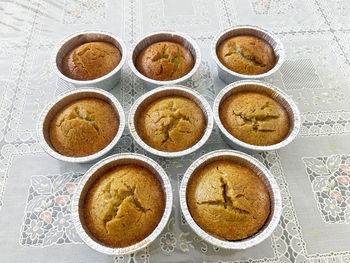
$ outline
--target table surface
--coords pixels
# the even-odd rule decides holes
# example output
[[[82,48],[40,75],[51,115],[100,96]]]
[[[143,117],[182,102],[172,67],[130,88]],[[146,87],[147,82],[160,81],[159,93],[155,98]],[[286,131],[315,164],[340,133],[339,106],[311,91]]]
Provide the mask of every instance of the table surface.
[[[349,153],[350,111],[349,101],[350,93],[350,0],[183,0],[27,0],[0,1],[0,241],[1,262],[217,262],[350,262],[350,157]],[[229,148],[222,140],[216,126],[207,144],[195,153],[176,159],[155,158],[167,172],[171,180],[174,194],[174,205],[170,220],[162,234],[147,248],[132,255],[113,257],[100,254],[82,243],[73,226],[71,218],[72,195],[81,177],[91,164],[71,164],[57,161],[44,152],[38,143],[36,132],[36,122],[43,107],[60,93],[72,88],[56,77],[50,67],[50,56],[57,42],[73,32],[95,29],[111,32],[123,38],[128,48],[144,34],[161,29],[177,30],[190,34],[200,46],[203,58],[199,70],[186,85],[201,93],[211,104],[216,95],[225,85],[218,77],[216,66],[210,54],[211,40],[220,30],[238,24],[258,25],[277,34],[283,42],[286,52],[286,61],[277,73],[265,80],[284,90],[295,100],[301,112],[302,122],[300,133],[294,142],[281,150],[261,153],[253,155],[268,167],[278,182],[283,197],[283,212],[279,225],[270,238],[253,248],[242,251],[232,251],[220,249],[205,242],[195,235],[184,219],[180,211],[178,188],[184,172],[193,161],[205,153],[217,149]],[[126,64],[122,71],[122,80],[112,91],[128,114],[131,104],[146,90]],[[135,152],[146,154],[132,139],[127,129],[112,152]]]

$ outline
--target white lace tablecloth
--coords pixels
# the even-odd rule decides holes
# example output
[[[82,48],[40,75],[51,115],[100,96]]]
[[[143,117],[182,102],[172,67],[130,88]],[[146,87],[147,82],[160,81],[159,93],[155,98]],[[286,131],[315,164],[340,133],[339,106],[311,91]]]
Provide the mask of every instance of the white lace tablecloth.
[[[345,0],[123,0],[9,0],[0,2],[0,210],[0,262],[228,262],[350,262],[350,105],[350,1]],[[178,194],[179,183],[189,164],[204,153],[217,149],[229,148],[221,139],[216,126],[206,146],[189,156],[177,159],[156,158],[166,170],[171,180],[174,193],[174,206],[170,221],[161,236],[151,245],[135,254],[115,258],[99,254],[82,243],[72,224],[71,215],[72,195],[81,177],[90,165],[69,164],[58,161],[47,155],[38,144],[36,133],[36,123],[38,115],[46,104],[58,94],[71,88],[58,79],[50,69],[50,58],[53,48],[57,42],[73,32],[97,29],[111,32],[122,37],[128,47],[144,34],[155,30],[168,29],[187,32],[200,44],[203,60],[199,70],[187,84],[205,96],[210,103],[225,85],[217,76],[217,70],[210,53],[211,40],[221,29],[238,24],[248,24],[257,25],[272,31],[278,35],[285,46],[287,58],[280,70],[266,81],[273,83],[293,97],[302,114],[302,127],[299,135],[293,143],[278,151],[255,154],[271,171],[279,184],[283,199],[283,213],[279,225],[270,238],[256,247],[242,251],[232,251],[220,249],[205,242],[195,235],[181,215]],[[111,91],[121,102],[127,114],[134,100],[146,91],[125,64],[122,73],[122,81]],[[113,151],[146,153],[134,142],[126,128],[122,138]]]

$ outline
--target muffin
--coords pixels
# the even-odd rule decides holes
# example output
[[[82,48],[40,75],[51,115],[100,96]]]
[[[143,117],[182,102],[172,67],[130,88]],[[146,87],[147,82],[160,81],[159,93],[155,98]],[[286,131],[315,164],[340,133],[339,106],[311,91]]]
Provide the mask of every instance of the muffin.
[[[51,121],[49,133],[51,142],[56,151],[65,156],[80,157],[93,154],[105,148],[113,139],[117,133],[119,125],[118,115],[112,106],[103,100],[95,98],[84,98],[72,102],[59,111]]]
[[[62,73],[68,77],[72,79],[79,80],[91,80],[96,79],[103,76],[107,74],[117,67],[120,62],[121,58],[121,54],[118,48],[111,43],[103,42],[90,42],[81,45],[73,49],[63,58],[62,65]]]
[[[246,238],[255,234],[263,227],[270,213],[270,200],[268,191],[262,180],[250,169],[228,160],[220,160],[211,163],[196,171],[190,178],[187,188],[186,197],[189,210],[195,222],[206,232],[216,237],[227,240],[238,240]]]
[[[111,247],[124,247],[132,245],[139,242],[148,236],[156,228],[162,217],[165,207],[165,197],[160,183],[152,173],[147,168],[132,164],[126,164],[112,168],[100,177],[92,186],[88,191],[85,200],[83,209],[86,226],[93,235],[102,243]]]
[[[242,74],[251,75],[255,75],[264,73],[268,71],[274,67],[276,63],[275,53],[271,45],[266,41],[260,38],[254,36],[246,35],[232,37],[222,42],[219,46],[217,50],[217,55],[222,64],[229,69],[235,72]]]
[[[219,110],[219,114],[221,122],[227,131],[236,138],[246,143],[254,145],[263,146],[272,145],[281,142],[287,135],[289,131],[289,119],[288,114],[284,107],[267,95],[268,94],[253,92],[240,92],[227,97],[220,105]]]
[[[206,126],[206,119],[203,112],[199,106],[190,99],[180,96],[167,96],[158,99],[150,103],[141,113],[136,122],[137,131],[142,140],[151,147],[161,151],[171,152],[182,151],[196,144],[203,136]]]
[[[152,79],[156,80],[165,81],[174,80],[180,78],[184,76],[190,72],[194,65],[194,60],[190,51],[186,48],[180,44],[172,42],[159,42],[152,44],[141,51],[136,60],[136,67],[139,72],[145,76]]]

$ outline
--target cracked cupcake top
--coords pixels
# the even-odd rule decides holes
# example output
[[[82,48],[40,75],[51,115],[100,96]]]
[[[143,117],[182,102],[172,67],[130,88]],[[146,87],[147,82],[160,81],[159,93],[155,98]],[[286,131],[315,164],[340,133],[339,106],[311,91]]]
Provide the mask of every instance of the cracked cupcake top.
[[[222,42],[218,48],[217,53],[218,57],[221,62],[225,66],[231,70],[241,74],[254,75],[261,74],[266,72],[273,68],[276,60],[274,51],[270,44],[266,41],[257,37],[247,35],[238,36],[232,37]]]
[[[114,167],[101,176],[93,185],[86,195],[84,206],[84,215],[86,224],[91,233],[100,241],[105,244],[112,247],[124,247],[132,245],[146,238],[157,226],[160,221],[164,211],[165,205],[164,193],[160,183],[152,173],[147,169],[137,165],[127,164]]]
[[[223,125],[228,132],[238,139],[249,144],[262,146],[271,145],[281,142],[287,135],[289,130],[289,119],[288,114],[284,107],[267,95],[262,93],[250,92],[239,92],[228,97],[220,104],[219,111],[220,119]]]
[[[62,64],[62,73],[68,77],[77,80],[92,80],[103,76],[107,74],[113,70],[119,63],[121,59],[121,54],[119,50],[113,44],[105,42],[90,42],[79,46],[70,51],[63,59]]]
[[[86,98],[84,99],[80,99],[67,105],[57,113],[51,122],[49,134],[50,134],[50,140],[56,151],[66,156],[80,157],[90,155],[99,151],[106,147],[114,138],[118,130],[119,122],[117,114],[111,105],[101,99],[91,98]]]
[[[149,78],[156,80],[166,81],[180,78],[190,72],[194,65],[194,60],[190,51],[180,44],[172,42],[157,42],[147,47],[138,55],[136,63],[136,67],[140,73]]]
[[[240,165],[232,161],[223,160],[221,161],[215,161],[196,171],[190,178],[187,188],[187,203],[191,214],[196,223],[205,231],[214,236],[228,240],[237,240],[246,238],[256,233],[265,224],[270,212],[270,200],[268,191],[265,185],[259,177],[250,169]]]
[[[157,99],[149,104],[142,112],[136,121],[137,132],[143,141],[150,146],[161,151],[172,152],[181,151],[191,147],[201,139],[204,133],[206,125],[206,119],[202,110],[195,102],[187,98],[179,96],[168,96]]]

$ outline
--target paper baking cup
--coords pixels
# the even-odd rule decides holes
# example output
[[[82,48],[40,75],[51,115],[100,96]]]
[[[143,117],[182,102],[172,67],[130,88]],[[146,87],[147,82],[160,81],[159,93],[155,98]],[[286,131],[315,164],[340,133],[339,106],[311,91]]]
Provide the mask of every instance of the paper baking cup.
[[[213,40],[211,48],[212,55],[217,65],[218,72],[218,76],[227,84],[231,83],[238,80],[245,79],[258,79],[262,78],[267,77],[276,72],[281,66],[284,61],[285,57],[284,48],[279,38],[272,33],[265,30],[261,28],[256,26],[245,25],[243,26],[234,26],[227,29],[217,35]],[[233,71],[224,66],[219,59],[217,55],[217,50],[221,43],[225,40],[234,36],[238,36],[239,35],[250,35],[255,36],[261,38],[265,40],[273,47],[276,58],[276,63],[274,67],[267,72],[262,74],[252,75],[240,74]]]
[[[127,54],[126,47],[123,41],[118,37],[110,33],[101,31],[81,31],[73,34],[61,41],[53,53],[51,61],[52,68],[56,75],[61,79],[68,83],[73,85],[77,87],[95,87],[100,88],[105,90],[109,90],[113,88],[119,81],[121,77],[121,69],[124,64],[126,60]],[[70,78],[66,76],[62,73],[62,61],[66,54],[73,49],[78,46],[93,41],[97,41],[108,42],[116,46],[119,50],[122,56],[120,61],[116,68],[107,74],[103,76],[96,79],[90,80],[75,80]]]
[[[287,145],[294,140],[299,132],[301,123],[301,117],[298,108],[292,99],[285,93],[281,90],[266,82],[255,80],[241,80],[233,83],[227,86],[219,92],[214,102],[213,109],[214,118],[223,138],[232,148],[246,152],[265,151],[277,150]],[[290,125],[289,131],[286,137],[280,142],[276,144],[265,146],[259,146],[246,143],[236,138],[226,130],[221,121],[219,113],[219,106],[226,98],[235,93],[242,92],[248,92],[246,91],[259,92],[268,95],[277,102],[284,107],[288,114]]]
[[[89,246],[99,252],[109,255],[120,255],[133,253],[147,246],[156,239],[165,227],[169,219],[171,213],[173,200],[172,189],[168,176],[159,164],[147,157],[139,154],[129,153],[123,153],[110,156],[93,165],[85,174],[82,178],[78,186],[74,195],[72,207],[72,218],[77,232],[82,240]],[[113,248],[104,245],[95,238],[90,232],[86,226],[83,211],[85,196],[95,181],[109,169],[118,165],[122,165],[125,164],[134,164],[142,166],[151,171],[158,179],[163,189],[165,197],[165,207],[163,215],[158,225],[151,234],[141,241],[131,246],[120,248]]]
[[[47,105],[43,110],[39,118],[37,126],[37,132],[40,143],[42,147],[48,154],[57,159],[63,161],[75,163],[83,163],[90,162],[99,158],[100,158],[107,153],[114,147],[121,137],[125,127],[125,118],[123,108],[116,98],[110,93],[101,89],[95,88],[78,88],[61,94]],[[83,99],[84,98],[95,98],[104,100],[114,108],[117,114],[119,121],[119,125],[117,133],[112,141],[104,148],[98,152],[88,156],[80,157],[70,157],[62,155],[55,150],[50,140],[49,131],[51,121],[61,109],[70,103],[79,99]]]
[[[216,246],[227,249],[242,250],[257,245],[269,237],[277,226],[281,216],[282,208],[282,203],[280,191],[276,181],[275,180],[268,169],[260,162],[251,156],[244,153],[230,150],[218,150],[206,154],[194,161],[185,173],[181,183],[179,192],[181,209],[186,220],[190,226],[195,232],[198,235],[204,240]],[[187,204],[186,195],[188,181],[194,172],[210,163],[219,160],[230,160],[253,170],[261,179],[265,184],[268,190],[270,198],[270,215],[262,228],[254,235],[238,241],[229,241],[212,236],[203,230],[194,220],[191,215]]]
[[[129,65],[134,74],[138,76],[145,84],[148,89],[152,89],[161,86],[165,85],[184,84],[187,80],[191,78],[193,74],[197,71],[200,64],[201,58],[200,50],[198,46],[194,40],[186,34],[177,32],[165,31],[158,31],[146,35],[140,40],[132,46],[130,53],[129,60],[128,58]],[[168,81],[164,81],[154,80],[147,77],[140,73],[136,68],[135,64],[137,58],[141,51],[147,47],[152,44],[161,41],[170,41],[178,43],[182,45],[190,51],[194,59],[195,63],[192,69],[189,73],[182,77],[174,80]]]
[[[202,96],[197,92],[191,89],[184,86],[178,85],[168,86],[160,87],[148,92],[136,100],[132,106],[129,113],[129,129],[135,141],[144,149],[152,154],[157,156],[168,157],[178,157],[186,155],[195,151],[202,147],[208,139],[212,131],[213,127],[213,117],[210,105],[203,96]],[[195,102],[202,110],[206,118],[206,129],[202,137],[196,144],[189,148],[185,150],[174,152],[170,152],[160,151],[156,149],[151,147],[143,141],[137,133],[137,129],[135,123],[140,114],[149,104],[159,98],[167,96],[174,96],[174,95],[188,98]]]

